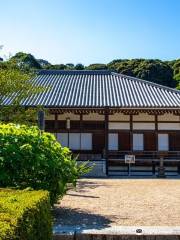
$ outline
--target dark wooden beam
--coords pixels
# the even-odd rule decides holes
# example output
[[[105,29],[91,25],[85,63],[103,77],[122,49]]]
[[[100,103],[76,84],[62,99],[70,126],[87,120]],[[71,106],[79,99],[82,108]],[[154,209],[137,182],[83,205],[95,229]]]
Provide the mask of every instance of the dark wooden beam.
[[[172,114],[180,116],[180,109],[170,109],[166,108],[162,109],[157,109],[153,108],[151,109],[145,108],[141,109],[139,108],[135,109],[131,108],[124,109],[120,108],[112,108],[110,109],[109,110],[109,115],[116,113],[122,113],[126,115],[137,115],[140,113],[146,113],[152,115],[159,114],[157,115],[162,115],[166,113],[172,113]],[[92,107],[88,108],[51,108],[49,109],[50,113],[57,113],[61,114],[66,113],[82,114],[97,113],[102,114],[100,115],[105,115],[105,111],[107,111],[103,108],[95,108]]]

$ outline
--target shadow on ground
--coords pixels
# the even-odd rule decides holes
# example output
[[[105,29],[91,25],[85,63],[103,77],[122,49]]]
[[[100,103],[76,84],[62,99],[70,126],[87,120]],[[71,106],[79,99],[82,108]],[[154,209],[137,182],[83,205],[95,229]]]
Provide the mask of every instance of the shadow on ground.
[[[108,186],[107,185],[105,182],[101,182],[101,183],[96,181],[96,180],[89,181],[82,179],[84,180],[79,181],[77,185],[77,189],[79,193],[81,193],[89,191],[91,189],[93,189],[104,186]]]
[[[71,209],[62,207],[60,208],[55,206],[53,212],[53,213],[55,217],[55,225],[66,226],[83,227],[87,228],[91,228],[93,227],[97,229],[101,229],[106,227],[110,227],[110,226],[112,222],[110,219],[104,216],[99,215],[85,212],[80,210],[81,209]]]

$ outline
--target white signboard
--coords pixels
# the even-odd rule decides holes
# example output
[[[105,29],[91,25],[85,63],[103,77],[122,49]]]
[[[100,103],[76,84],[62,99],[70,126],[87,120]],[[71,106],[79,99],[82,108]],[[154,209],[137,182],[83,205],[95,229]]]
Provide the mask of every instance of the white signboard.
[[[130,164],[131,163],[135,163],[135,155],[125,155],[125,163]]]

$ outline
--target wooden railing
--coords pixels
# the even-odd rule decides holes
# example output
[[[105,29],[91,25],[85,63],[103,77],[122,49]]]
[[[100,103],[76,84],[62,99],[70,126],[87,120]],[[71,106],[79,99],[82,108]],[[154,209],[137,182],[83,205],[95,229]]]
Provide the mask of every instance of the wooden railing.
[[[124,162],[125,156],[125,155],[130,154],[131,154],[135,155],[136,161],[148,161],[146,160],[155,161],[159,161],[163,153],[163,156],[164,160],[175,161],[180,161],[180,151],[170,151],[166,152],[150,151],[135,151],[131,152],[127,151],[108,151],[108,154],[107,159],[112,160],[123,160]],[[73,154],[76,156],[78,156],[78,160],[87,161],[87,160],[94,161],[99,161],[103,159],[104,159],[103,152],[102,154],[94,153],[79,153],[77,152]]]
[[[135,155],[136,159],[142,160],[140,159],[149,160],[147,159],[154,160],[159,160],[162,155],[164,159],[173,160],[180,160],[180,151],[168,151],[164,152],[156,151],[134,151],[130,152],[126,151],[108,151],[108,159],[124,159],[124,158],[126,154],[130,154]]]

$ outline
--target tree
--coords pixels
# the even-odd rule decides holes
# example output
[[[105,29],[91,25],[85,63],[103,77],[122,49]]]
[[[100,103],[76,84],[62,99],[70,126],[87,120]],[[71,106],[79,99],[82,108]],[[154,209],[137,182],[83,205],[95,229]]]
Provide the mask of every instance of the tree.
[[[0,51],[3,47],[3,45],[0,45]],[[0,57],[0,61],[3,61],[3,59],[4,58]]]
[[[41,65],[40,64],[36,58],[35,60],[35,57],[33,55],[21,52],[19,52],[14,55],[14,56],[9,59],[9,62],[12,63],[16,64],[20,69],[24,71],[28,71],[36,69],[42,69]]]
[[[47,60],[41,59],[37,59],[37,61],[41,66],[43,68],[51,65]]]
[[[107,65],[105,64],[97,63],[95,64],[91,64],[87,67],[85,68],[88,70],[106,70],[107,69]]]
[[[72,63],[67,63],[66,65],[67,69],[70,69],[68,70],[74,69],[74,64]]]
[[[88,172],[91,168],[85,163],[78,165],[68,148],[63,148],[57,140],[56,142],[55,136],[52,134],[44,132],[40,132],[37,127],[28,127],[24,125],[19,126],[12,124],[0,124],[0,164],[0,187],[14,187],[23,189],[29,187],[35,189],[40,189],[49,190],[51,201],[53,203],[59,197],[64,195],[71,183],[71,186],[75,186],[78,178],[83,174]]]
[[[84,65],[80,63],[78,63],[77,65],[76,63],[75,69],[78,70],[84,70]]]
[[[59,70],[63,70],[67,69],[67,66],[63,64],[54,64],[56,65],[51,65],[43,67],[46,69]]]
[[[36,94],[44,90],[46,90],[41,87],[35,87],[33,84],[33,80],[30,80],[33,76],[22,72],[17,69],[0,69],[0,120],[6,122],[11,122],[22,123],[31,124],[31,123],[36,121],[36,116],[38,109],[29,108],[27,109],[21,106],[21,102],[25,99]]]
[[[110,70],[116,71],[123,74],[136,77],[142,79],[150,81],[155,83],[160,84],[171,87],[175,87],[176,85],[176,81],[174,80],[172,67],[165,62],[162,61],[157,59],[139,59],[125,60],[117,59],[119,60],[114,60],[107,65]]]

